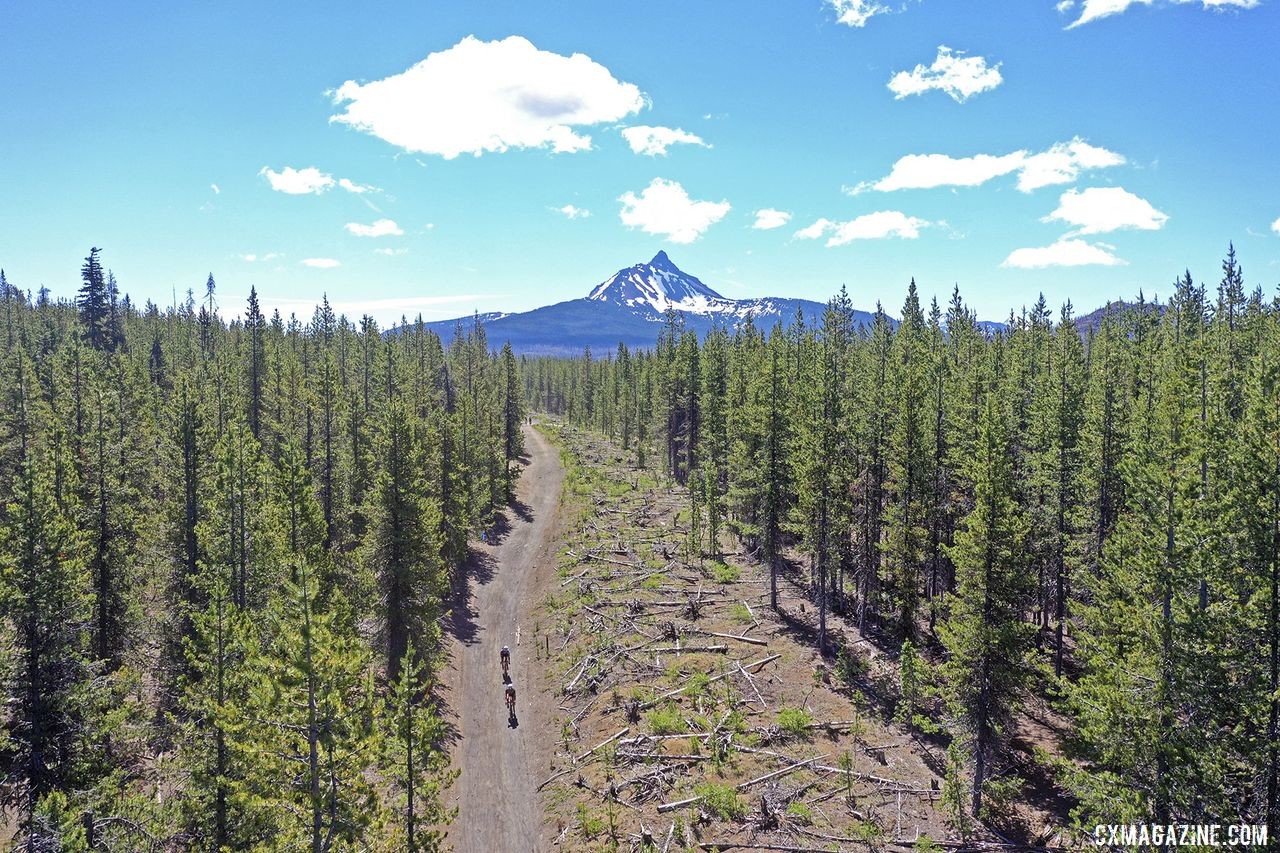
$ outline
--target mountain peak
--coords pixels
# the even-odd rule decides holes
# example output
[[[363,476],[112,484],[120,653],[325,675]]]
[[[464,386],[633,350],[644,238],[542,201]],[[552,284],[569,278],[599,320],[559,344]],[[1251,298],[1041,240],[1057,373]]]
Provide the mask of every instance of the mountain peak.
[[[669,309],[695,313],[706,313],[717,310],[721,303],[728,303],[726,299],[695,277],[683,272],[673,263],[665,252],[660,250],[648,264],[638,264],[621,270],[592,290],[587,299],[621,304],[633,308],[650,309],[661,314]]]

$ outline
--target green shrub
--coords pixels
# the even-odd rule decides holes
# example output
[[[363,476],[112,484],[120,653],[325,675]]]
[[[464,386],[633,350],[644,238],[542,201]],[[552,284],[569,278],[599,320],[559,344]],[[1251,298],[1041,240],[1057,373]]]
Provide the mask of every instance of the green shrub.
[[[670,703],[663,707],[650,710],[646,715],[646,720],[653,734],[659,735],[679,734],[687,729],[678,707]]]
[[[866,676],[868,669],[867,664],[846,647],[840,651],[837,662],[836,669],[838,677],[846,684],[852,684]]]
[[[722,584],[736,583],[740,578],[740,569],[735,566],[719,562],[715,562],[710,565],[712,575],[715,581]]]
[[[710,683],[710,676],[705,673],[697,673],[691,677],[684,691],[685,695],[695,698],[705,694]]]
[[[750,611],[744,603],[735,603],[730,611],[730,617],[735,621],[744,624],[749,624],[755,621],[752,616]]]
[[[601,818],[590,813],[585,803],[579,803],[577,806],[577,817],[583,837],[586,839],[590,839],[601,833],[604,829],[604,822]]]
[[[798,823],[805,824],[812,824],[812,811],[805,803],[797,801],[789,804],[786,810],[786,814]]]
[[[778,711],[777,722],[780,729],[791,737],[806,738],[810,735],[809,725],[814,721],[810,712],[802,708],[784,707]]]
[[[708,812],[723,820],[734,820],[739,819],[746,814],[746,807],[733,786],[704,782],[695,786],[694,793],[702,798]]]

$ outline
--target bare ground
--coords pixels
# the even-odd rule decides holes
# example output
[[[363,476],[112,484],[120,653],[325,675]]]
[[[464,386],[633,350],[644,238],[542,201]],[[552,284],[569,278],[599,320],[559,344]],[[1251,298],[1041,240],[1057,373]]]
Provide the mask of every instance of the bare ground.
[[[548,764],[552,734],[551,706],[541,686],[541,665],[535,658],[534,603],[541,599],[543,585],[551,576],[563,472],[557,451],[539,433],[525,427],[527,462],[519,478],[515,502],[482,543],[476,545],[447,627],[450,664],[441,672],[441,700],[456,737],[451,750],[460,775],[451,792],[460,813],[450,829],[450,842],[463,853],[521,852],[543,849],[543,812],[536,789],[538,772]],[[516,718],[507,718],[498,653],[504,644],[512,649],[511,676],[517,688]]]
[[[1046,850],[1065,816],[1057,793],[1046,783],[1041,801],[1016,808],[1020,838],[1012,839],[984,826],[961,839],[940,802],[945,770],[945,739],[912,729],[893,718],[897,699],[896,654],[833,613],[827,624],[832,641],[854,657],[856,676],[839,677],[816,652],[816,614],[802,592],[803,573],[793,570],[779,576],[779,611],[768,608],[767,573],[740,554],[723,554],[724,562],[688,558],[687,497],[679,490],[631,467],[627,455],[601,438],[567,427],[558,432],[577,461],[566,490],[564,550],[558,557],[559,581],[550,584],[543,617],[553,633],[546,684],[558,696],[563,724],[544,791],[555,843],[562,851],[610,849],[638,851],[754,846],[758,849],[908,849],[927,845],[926,834],[946,845],[979,849],[985,843]],[[712,783],[737,800],[745,813],[733,819],[698,799],[698,782]],[[785,708],[792,721],[812,720],[805,732],[781,731]]]

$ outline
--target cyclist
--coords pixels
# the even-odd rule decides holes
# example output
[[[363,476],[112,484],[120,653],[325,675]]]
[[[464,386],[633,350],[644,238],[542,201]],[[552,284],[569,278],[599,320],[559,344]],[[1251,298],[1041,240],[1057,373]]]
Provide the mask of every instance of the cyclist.
[[[508,673],[510,662],[510,648],[504,645],[501,650],[500,655],[500,662],[504,674]]]
[[[513,717],[515,713],[516,691],[513,683],[508,683],[505,687],[505,700],[509,715]]]

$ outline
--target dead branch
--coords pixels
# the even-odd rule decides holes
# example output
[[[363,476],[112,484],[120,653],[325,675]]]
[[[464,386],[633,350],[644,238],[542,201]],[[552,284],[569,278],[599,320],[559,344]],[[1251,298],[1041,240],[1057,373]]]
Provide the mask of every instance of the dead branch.
[[[618,739],[625,735],[630,731],[630,727],[625,727],[617,733],[593,747],[574,759],[575,764],[580,762],[602,747]]]
[[[680,687],[667,692],[643,704],[640,709],[646,710],[655,706],[661,702],[686,690],[689,684]],[[775,654],[747,664],[738,666],[746,669],[757,668],[780,658],[781,654]],[[707,683],[712,683],[736,672],[736,668],[710,678]]]

